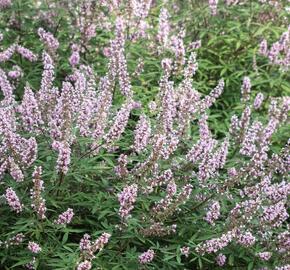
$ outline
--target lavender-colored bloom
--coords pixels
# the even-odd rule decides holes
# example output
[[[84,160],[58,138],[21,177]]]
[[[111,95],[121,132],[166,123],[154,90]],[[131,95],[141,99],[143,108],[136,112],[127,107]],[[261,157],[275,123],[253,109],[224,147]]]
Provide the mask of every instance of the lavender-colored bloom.
[[[69,61],[70,65],[74,67],[75,66],[78,64],[79,64],[80,58],[79,52],[73,52],[69,59]]]
[[[191,54],[187,63],[187,66],[184,71],[184,75],[186,78],[190,78],[191,77],[195,74],[198,69],[198,64],[196,60],[196,53],[195,52],[191,53]]]
[[[243,82],[241,89],[242,99],[244,101],[249,101],[250,99],[251,83],[251,81],[249,77],[244,77]]]
[[[108,242],[111,236],[111,234],[107,233],[103,233],[99,238],[94,241],[92,241],[90,240],[90,236],[87,234],[84,235],[80,242],[80,248],[82,255],[83,262],[91,262],[95,257],[94,253],[95,254],[98,251],[102,250],[104,247]],[[86,263],[84,264],[80,263],[79,265],[80,265],[84,267],[89,266],[92,264]]]
[[[127,166],[128,160],[128,156],[123,154],[122,153],[118,159],[118,164],[115,169],[116,174],[121,178],[121,177],[125,177],[128,173]]]
[[[278,244],[278,248],[279,252],[283,253],[289,251],[290,249],[290,232],[288,231],[286,231],[281,233],[277,236]]]
[[[202,144],[206,144],[202,147],[203,149],[203,153],[201,153],[202,159],[199,165],[198,178],[201,182],[202,183],[204,183],[207,179],[215,177],[218,173],[219,168],[220,170],[224,165],[226,161],[227,154],[228,154],[229,141],[227,138],[218,149],[214,151],[214,146],[215,148],[216,143],[215,141],[210,139],[210,140],[202,142],[200,143]]]
[[[15,235],[4,242],[3,241],[3,245],[7,248],[11,246],[19,246],[24,240],[24,235],[23,233],[19,233]],[[0,246],[1,248],[1,244],[2,244],[0,240]]]
[[[118,73],[120,88],[120,92],[121,90],[122,94],[128,97],[132,96],[132,92],[131,88],[132,88],[130,79],[129,74],[127,68],[127,63],[123,52],[120,49],[118,57]]]
[[[163,172],[159,175],[149,179],[145,182],[147,182],[146,193],[150,193],[152,192],[154,187],[159,186],[161,186],[167,184],[172,180],[173,176],[173,174],[171,170],[169,169]]]
[[[226,261],[226,256],[225,255],[220,253],[216,258],[217,259],[215,259],[217,264],[222,267],[223,266],[225,265]]]
[[[152,209],[156,214],[157,215],[161,213],[165,213],[169,210],[170,204],[171,206],[174,200],[174,195],[176,194],[177,188],[176,184],[175,184],[174,180],[171,180],[167,185],[165,198],[161,199]]]
[[[138,153],[140,153],[147,145],[148,144],[151,133],[151,129],[149,120],[145,115],[141,115],[139,120],[136,126],[133,149]]]
[[[281,50],[280,43],[278,42],[274,42],[276,43],[273,43],[269,51],[267,57],[268,55],[269,60],[273,63],[277,63],[278,61],[278,56]]]
[[[22,212],[23,208],[23,203],[22,205],[18,197],[15,192],[12,188],[7,188],[4,196],[8,204],[14,212],[15,210],[17,214],[18,213]]]
[[[24,58],[31,62],[35,62],[37,59],[37,57],[33,52],[26,48],[22,46],[18,45],[16,47],[16,51]]]
[[[20,114],[21,120],[22,118],[22,123],[25,130],[33,132],[38,132],[40,127],[43,123],[41,115],[41,112],[36,98],[32,90],[29,85],[26,85],[25,88],[23,97],[21,105],[19,105],[17,109]]]
[[[4,105],[5,103],[6,105],[11,104],[14,102],[14,97],[13,92],[14,88],[10,83],[7,78],[6,74],[0,67],[0,88],[2,91],[4,96],[4,100],[0,102]]]
[[[28,244],[28,248],[31,252],[36,254],[40,252],[41,252],[42,249],[41,248],[38,243],[32,242],[30,241]]]
[[[124,103],[120,110],[118,112],[114,120],[114,122],[112,126],[108,132],[105,137],[106,143],[109,145],[118,140],[121,136],[124,131],[129,119],[130,113],[132,109],[138,107],[139,105],[138,103],[131,100],[129,100],[125,103]]]
[[[140,255],[139,256],[139,263],[142,264],[146,264],[152,262],[152,261],[154,258],[155,254],[154,250],[150,249],[148,249],[148,250]]]
[[[120,205],[119,213],[120,217],[124,220],[128,219],[130,216],[130,212],[133,210],[135,201],[136,201],[137,196],[138,186],[135,184],[133,184],[133,185],[125,187],[122,192],[118,194],[118,198]]]
[[[14,44],[12,45],[8,48],[5,50],[1,52],[0,53],[0,63],[3,62],[5,62],[9,60],[13,55],[15,51],[16,47],[16,45]]]
[[[19,156],[23,166],[26,167],[27,167],[31,166],[36,159],[37,155],[37,143],[35,138],[34,137],[30,137],[29,139],[20,138],[22,139],[18,142],[21,142],[21,145],[23,148],[21,152],[19,150]]]
[[[57,165],[56,167],[58,171],[63,173],[65,174],[68,172],[69,168],[71,151],[70,146],[66,143],[60,142],[58,141],[54,141],[52,145],[53,149],[57,150],[59,154],[58,153]]]
[[[42,60],[44,67],[42,75],[40,90],[39,89],[38,95],[39,103],[40,103],[44,114],[46,114],[46,107],[50,104],[55,104],[55,99],[57,95],[57,91],[53,88],[53,83],[55,75],[53,61],[51,57],[48,53],[44,51],[42,55]]]
[[[246,156],[252,157],[251,156],[257,151],[257,147],[256,145],[259,138],[259,134],[262,130],[262,123],[258,122],[260,121],[255,121],[248,129],[245,133],[244,138],[241,144],[241,146],[240,153]]]
[[[181,248],[180,249],[181,254],[185,256],[186,257],[188,257],[189,256],[190,248],[186,246],[185,246]]]
[[[190,184],[185,184],[187,185],[183,186],[181,191],[178,195],[176,199],[176,203],[181,204],[185,204],[186,202],[189,198],[192,192],[193,188],[194,187]]]
[[[78,71],[77,81],[76,85],[85,86],[85,91],[78,90],[81,97],[76,99],[77,102],[81,102],[77,105],[79,108],[77,114],[77,121],[76,125],[79,130],[81,135],[87,137],[93,135],[93,124],[104,123],[104,118],[99,115],[95,114],[97,105],[100,101],[100,97],[97,101],[97,95],[95,89],[96,85],[95,84],[95,77],[93,72],[90,72],[85,76]],[[95,122],[94,116],[98,116],[98,121]],[[79,87],[80,90],[84,87]],[[99,125],[102,126],[102,124]]]
[[[5,154],[7,164],[9,168],[11,176],[17,181],[22,181],[23,179],[22,169],[30,166],[35,161],[37,152],[37,144],[35,138],[31,137],[27,140],[16,133],[16,123],[15,112],[10,106],[0,109],[0,133],[2,136],[2,146],[1,150],[3,154]]]
[[[164,92],[162,100],[162,112],[161,117],[163,125],[163,128],[165,132],[171,133],[173,132],[173,128],[174,118],[176,115],[176,100],[174,94],[173,82],[169,82],[165,74],[164,79],[164,81],[162,81],[160,87],[163,92]]]
[[[147,237],[154,236],[163,237],[169,235],[173,233],[176,233],[176,224],[174,224],[170,226],[166,226],[161,222],[155,222],[147,228],[141,230],[143,235]]]
[[[58,49],[59,45],[59,43],[57,39],[51,33],[46,31],[42,28],[39,28],[38,30],[38,34],[40,38],[40,39],[50,50],[55,51]]]
[[[145,0],[147,1],[141,0],[133,0],[131,1],[132,9],[133,9],[132,12],[134,15],[135,16],[139,18],[146,18],[148,15],[152,1],[153,0]]]
[[[90,249],[91,247],[91,239],[90,241],[91,236],[87,234],[85,234],[81,240],[79,245],[80,249],[82,252]]]
[[[233,115],[231,118],[231,122],[229,132],[231,135],[236,136],[238,135],[240,129],[239,124],[239,119],[237,115]]]
[[[112,84],[111,79],[109,75],[104,76],[106,77],[101,78],[99,85],[99,93],[98,98],[96,102],[96,104],[94,104],[94,99],[88,101],[89,108],[91,108],[96,107],[94,111],[88,110],[89,114],[93,112],[97,117],[97,121],[93,124],[93,129],[92,134],[93,138],[97,141],[103,137],[105,128],[107,125],[108,118],[110,107],[111,109],[112,101]]]
[[[278,203],[268,206],[263,206],[263,215],[262,215],[260,220],[264,223],[269,224],[274,227],[278,227],[282,225],[282,223],[288,219],[289,215],[285,206],[285,203],[283,202],[278,202]]]
[[[218,201],[213,201],[208,208],[208,210],[206,214],[205,220],[212,225],[214,225],[216,220],[219,218],[220,214],[220,205]]]
[[[174,181],[175,180],[171,180],[168,184],[166,190],[167,195],[168,197],[172,197],[176,194],[177,190],[177,186]]]
[[[31,261],[27,264],[26,263],[25,267],[30,270],[35,270],[36,268],[36,259],[34,256]]]
[[[236,239],[237,242],[243,246],[248,247],[249,247],[255,244],[256,240],[256,239],[251,232],[247,231],[247,232],[237,234]]]
[[[196,50],[200,48],[201,46],[201,40],[199,40],[191,42],[188,48],[194,50]]]
[[[185,48],[183,40],[183,36],[182,32],[178,35],[173,35],[170,40],[170,49],[174,52],[176,61],[176,64],[179,65],[183,66],[185,63]]]
[[[217,15],[217,10],[218,0],[209,0],[209,6],[211,14],[212,15],[214,16]]]
[[[92,268],[92,264],[91,262],[86,260],[86,261],[79,263],[77,267],[77,270],[90,270]]]
[[[15,161],[13,158],[9,157],[8,160],[9,166],[9,170],[10,174],[15,181],[18,182],[22,182],[24,180],[24,176],[22,171],[20,167]]]
[[[148,105],[148,108],[153,112],[155,112],[157,108],[157,106],[156,102],[152,101],[150,101]]]
[[[111,50],[110,47],[105,47],[103,50],[103,52],[104,56],[108,58],[112,56]]]
[[[52,138],[57,141],[65,141],[68,145],[72,140],[72,126],[74,111],[77,107],[74,103],[75,99],[75,93],[74,88],[70,82],[64,82],[61,90],[61,94],[57,101],[56,105],[53,110],[49,124],[50,128],[50,133]]]
[[[203,255],[203,254],[208,253],[215,253],[220,250],[227,246],[233,239],[235,235],[235,230],[232,230],[225,233],[220,237],[219,238],[215,238],[208,240],[203,243],[199,244],[196,248],[196,252],[197,252]]]
[[[15,65],[11,68],[13,69],[8,72],[8,77],[10,77],[10,78],[15,80],[23,76],[23,74],[22,70],[19,66]]]
[[[264,39],[260,44],[259,51],[260,54],[264,56],[267,56],[268,52],[268,49],[267,40]]]
[[[260,108],[263,102],[264,98],[264,97],[263,93],[259,92],[255,98],[253,105],[256,110]]]
[[[272,256],[272,253],[270,252],[259,252],[257,255],[260,259],[264,261],[268,261]]]
[[[283,71],[288,70],[290,66],[290,52],[289,48],[290,38],[290,27],[288,27],[287,31],[283,33],[282,34],[279,40],[273,43],[269,50],[267,48],[267,41],[265,40],[264,39],[260,45],[260,49],[259,52],[270,60],[270,63],[276,65],[280,66]]]
[[[116,38],[111,42],[110,51],[110,55],[109,70],[111,78],[109,79],[114,79],[118,75],[120,90],[124,96],[128,97],[132,97],[131,82],[128,70],[127,69],[127,62],[125,56],[125,37],[124,33],[125,29],[125,22],[123,18],[119,17],[116,20],[115,28],[115,32]]]
[[[203,112],[211,106],[222,93],[224,89],[224,80],[222,79],[220,80],[219,80],[218,84],[210,93],[210,94],[203,99],[199,106],[200,106],[200,111]]]
[[[4,9],[10,7],[12,4],[11,0],[0,0],[0,9]]]
[[[55,221],[56,224],[61,225],[65,225],[71,223],[71,221],[74,215],[73,209],[69,208],[66,211],[59,215],[58,219],[56,220]]]
[[[162,47],[167,48],[168,46],[169,41],[170,25],[168,19],[169,21],[169,14],[167,10],[168,9],[162,8],[160,13],[159,18],[158,33],[157,38]]]
[[[87,42],[88,41],[92,38],[96,36],[96,25],[93,23],[92,23],[88,26],[87,26],[84,32],[84,34],[86,38]]]
[[[172,59],[168,58],[164,58],[163,60],[162,58],[161,65],[164,72],[164,78],[167,83],[170,74],[173,68],[172,63]]]
[[[3,161],[0,167],[0,181],[3,177],[3,176],[8,168],[8,162],[7,161]]]
[[[102,250],[104,248],[105,244],[107,244],[111,236],[111,234],[107,233],[103,233],[100,237],[95,240],[92,245],[91,248],[93,252],[94,253],[99,250]]]
[[[33,187],[30,192],[31,193],[31,197],[33,201],[31,205],[31,206],[33,209],[37,214],[40,219],[44,219],[46,216],[45,217],[46,210],[45,201],[42,197],[42,194],[41,194],[44,189],[43,184],[43,180],[41,179],[42,171],[42,167],[36,167],[33,173]]]
[[[241,130],[246,130],[248,128],[250,121],[251,113],[251,109],[248,105],[244,110],[241,116],[241,118],[239,122],[239,126]]]

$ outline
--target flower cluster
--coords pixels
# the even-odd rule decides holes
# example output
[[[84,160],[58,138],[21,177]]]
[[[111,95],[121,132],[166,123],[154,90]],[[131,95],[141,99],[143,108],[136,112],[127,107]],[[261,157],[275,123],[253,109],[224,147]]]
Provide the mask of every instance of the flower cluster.
[[[141,264],[146,264],[152,262],[154,258],[155,254],[154,250],[150,249],[140,255],[139,258],[140,265]]]
[[[73,209],[69,208],[66,211],[59,215],[58,219],[56,220],[55,221],[56,224],[61,225],[65,225],[71,223],[71,221],[74,215]]]
[[[165,48],[168,46],[169,40],[170,29],[169,18],[169,14],[166,8],[162,8],[162,9],[159,16],[159,20],[158,33],[157,37],[160,44]]]
[[[111,235],[107,233],[103,233],[99,238],[92,242],[89,235],[87,234],[84,235],[80,242],[81,259],[82,261],[77,265],[77,269],[80,270],[87,270],[91,269],[92,265],[91,261],[95,258],[94,254],[98,251],[102,250],[103,248],[108,242],[111,236]]]
[[[248,101],[250,98],[251,85],[251,81],[249,77],[244,77],[242,86],[241,90],[242,98],[243,101]]]
[[[0,8],[3,9],[10,7],[12,3],[11,0],[1,0],[0,3]]]
[[[218,201],[215,201],[211,203],[209,207],[205,218],[204,219],[209,223],[212,225],[214,225],[214,222],[219,218],[220,214],[220,205]]]
[[[74,44],[72,47],[72,53],[69,59],[69,62],[72,67],[77,66],[75,65],[79,64],[80,58],[79,50],[78,46]]]
[[[249,247],[255,244],[256,240],[256,239],[252,234],[252,233],[248,231],[243,233],[238,233],[236,237],[236,241],[240,244],[246,247]]]
[[[148,119],[147,119],[145,115],[141,115],[136,127],[133,147],[135,151],[139,153],[147,146],[151,133],[150,123]]]
[[[8,204],[11,208],[11,209],[17,213],[18,213],[22,212],[23,208],[23,203],[22,205],[17,195],[13,189],[11,188],[7,188],[4,196]]]
[[[59,46],[59,42],[58,41],[51,33],[46,31],[42,28],[39,28],[38,30],[38,34],[42,42],[46,45],[48,49],[52,51],[56,51],[57,50]]]
[[[11,68],[13,69],[8,72],[8,77],[10,77],[10,78],[15,80],[21,78],[23,75],[22,69],[19,66],[15,65]]]
[[[4,246],[5,248],[9,248],[11,246],[19,246],[24,240],[24,235],[23,233],[19,233],[14,236],[9,238],[8,240],[4,241],[5,242],[0,241],[0,247]]]
[[[283,33],[278,41],[274,42],[270,48],[268,48],[268,45],[267,40],[264,39],[260,44],[259,53],[264,56],[268,58],[270,61],[270,63],[280,66],[282,69],[287,70],[289,69],[290,63],[289,57],[290,51],[290,26],[289,26],[287,31]]]
[[[189,256],[190,248],[186,246],[185,246],[181,248],[180,249],[181,254],[185,256],[186,257],[188,257]]]
[[[138,186],[135,184],[133,184],[133,185],[125,187],[122,192],[118,194],[118,198],[120,205],[119,213],[120,217],[124,220],[128,219],[130,217],[130,213],[134,207],[134,204],[136,200],[137,196]]]
[[[37,214],[40,219],[44,219],[46,216],[45,217],[46,210],[45,201],[42,197],[42,194],[41,194],[44,188],[43,185],[43,181],[41,178],[42,172],[42,168],[40,167],[36,167],[33,174],[33,187],[30,192],[31,193],[31,197],[33,202],[31,206],[33,209]]]
[[[217,15],[217,10],[218,0],[209,0],[209,6],[211,13],[213,16]]]
[[[221,267],[225,265],[226,261],[226,256],[223,254],[219,254],[216,258],[216,262],[220,267],[221,265]]]
[[[40,248],[42,247],[38,246],[40,245],[34,242],[29,242],[28,244],[28,248],[31,252],[36,254],[40,252],[41,252],[42,249]]]
[[[266,261],[267,261],[271,258],[272,254],[271,252],[260,252],[257,254],[260,259]]]
[[[215,253],[229,245],[232,240],[234,239],[235,233],[236,232],[234,229],[223,234],[218,238],[213,238],[215,239],[208,240],[204,243],[201,244],[196,247],[196,252],[203,254],[208,253]]]

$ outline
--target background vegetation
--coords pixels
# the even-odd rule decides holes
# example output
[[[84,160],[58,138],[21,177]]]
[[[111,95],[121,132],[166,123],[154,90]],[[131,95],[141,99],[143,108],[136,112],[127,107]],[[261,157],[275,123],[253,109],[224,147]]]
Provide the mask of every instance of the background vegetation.
[[[3,195],[1,199],[0,239],[2,243],[0,251],[0,269],[24,269],[33,257],[27,246],[29,240],[40,244],[42,251],[36,255],[35,269],[75,269],[80,259],[79,241],[86,232],[96,239],[104,232],[112,234],[107,245],[98,253],[93,261],[93,269],[218,269],[216,254],[199,254],[195,248],[204,241],[220,236],[229,227],[228,214],[237,202],[228,195],[239,193],[244,184],[219,197],[222,215],[213,227],[204,220],[207,203],[196,200],[201,191],[196,177],[192,176],[193,168],[175,167],[171,164],[179,164],[193,143],[199,139],[198,118],[192,120],[186,135],[191,140],[184,140],[169,162],[159,161],[160,171],[168,169],[176,170],[175,176],[179,191],[184,184],[189,183],[194,186],[190,199],[180,206],[180,210],[163,221],[165,226],[177,225],[176,233],[163,236],[146,237],[140,232],[150,224],[148,217],[154,203],[166,196],[166,188],[162,187],[152,194],[139,194],[130,218],[123,225],[118,214],[119,207],[118,194],[133,181],[130,175],[123,178],[116,175],[115,170],[121,153],[130,156],[127,170],[131,170],[139,163],[144,161],[154,146],[150,144],[146,152],[135,154],[131,146],[134,139],[134,131],[141,114],[145,113],[152,122],[152,129],[158,130],[158,114],[148,107],[153,99],[160,106],[160,81],[164,72],[161,63],[163,59],[176,57],[170,49],[159,50],[157,40],[159,17],[163,7],[170,13],[171,35],[181,35],[184,29],[183,43],[186,49],[186,60],[194,50],[197,54],[198,69],[191,85],[203,96],[208,95],[222,77],[225,83],[223,92],[208,112],[208,123],[214,138],[222,140],[227,136],[233,114],[241,115],[247,104],[241,101],[241,88],[245,75],[251,79],[251,103],[260,91],[266,99],[259,110],[253,112],[253,117],[266,124],[271,97],[287,97],[290,92],[290,72],[282,66],[271,63],[268,58],[258,53],[261,40],[267,40],[269,46],[278,40],[283,33],[288,31],[290,1],[267,1],[241,0],[231,4],[219,0],[216,16],[212,15],[208,2],[199,0],[167,1],[155,0],[152,4],[147,20],[150,25],[148,38],[130,39],[130,26],[126,31],[125,52],[134,100],[139,101],[142,106],[132,110],[126,130],[115,144],[118,148],[115,152],[102,147],[97,154],[88,153],[91,139],[79,136],[76,130],[77,143],[72,146],[71,164],[68,173],[64,176],[55,169],[58,154],[51,146],[53,139],[46,134],[37,135],[38,155],[32,166],[24,171],[24,182],[17,183],[9,173],[5,173],[0,186],[0,193],[4,195],[6,188],[11,187],[16,191],[25,209],[21,214],[12,213]],[[110,59],[105,52],[115,36],[114,22],[118,16],[128,16],[129,1],[123,1],[119,9],[111,11],[106,7],[97,5],[92,14],[82,13],[82,5],[89,1],[51,1],[13,0],[9,6],[0,9],[0,31],[4,36],[0,46],[2,52],[14,43],[30,49],[39,58],[33,63],[16,53],[7,61],[0,63],[1,68],[7,73],[16,65],[22,69],[23,75],[15,80],[9,79],[15,88],[14,92],[16,102],[21,102],[27,81],[35,93],[40,89],[43,69],[42,52],[48,49],[39,38],[37,31],[41,27],[53,34],[61,44],[53,56],[56,77],[54,84],[59,87],[76,68],[70,64],[71,46],[77,43],[80,47],[80,64],[91,66],[95,74],[96,85],[107,72]],[[276,255],[268,261],[260,260],[255,254],[266,250],[261,244],[249,247],[234,244],[222,250],[227,259],[224,269],[273,269],[289,263],[289,258]],[[47,219],[39,220],[30,206],[31,200],[29,193],[32,186],[32,175],[35,166],[42,166],[42,177],[45,188],[43,192],[47,209]],[[273,135],[270,153],[279,153],[287,142],[290,130],[287,122]],[[227,169],[234,167],[239,168],[251,158],[243,158],[234,147],[229,150],[228,160],[218,179],[227,179]],[[96,23],[95,36],[86,41],[74,22],[81,16]],[[127,98],[115,87],[107,131],[112,125],[114,116]],[[52,221],[69,208],[73,208],[74,216],[71,223],[65,226],[57,225]],[[149,249],[154,249],[155,256],[152,262],[141,266],[137,256]],[[19,233],[23,233],[26,239],[19,245],[6,247],[7,241]],[[183,80],[183,68],[178,69],[169,77],[176,85]],[[141,58],[144,65],[143,71],[137,75],[133,75]],[[185,246],[190,247],[190,254],[187,258],[179,250]],[[201,48],[193,49],[191,43],[201,40]],[[19,127],[19,134],[25,138],[31,136]],[[285,176],[277,175],[274,181],[288,180]],[[282,229],[288,231],[289,219],[282,224]]]

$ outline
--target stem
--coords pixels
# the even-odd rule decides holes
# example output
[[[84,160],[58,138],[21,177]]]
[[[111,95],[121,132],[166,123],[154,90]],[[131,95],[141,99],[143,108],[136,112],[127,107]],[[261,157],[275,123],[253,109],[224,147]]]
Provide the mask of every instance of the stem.
[[[92,148],[88,151],[79,157],[81,158],[77,159],[80,160],[93,152],[105,144],[103,143],[101,144],[100,144]]]

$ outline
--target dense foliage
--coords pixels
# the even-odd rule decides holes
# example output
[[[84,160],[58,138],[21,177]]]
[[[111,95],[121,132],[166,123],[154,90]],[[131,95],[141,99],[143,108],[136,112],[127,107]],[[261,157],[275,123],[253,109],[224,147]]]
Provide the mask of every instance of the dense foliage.
[[[68,1],[0,0],[0,193],[0,269],[75,269],[79,270],[100,269],[261,269],[290,270],[289,197],[290,193],[289,172],[290,158],[289,154],[290,30],[289,22],[290,2],[279,0],[181,0],[72,0]]]

